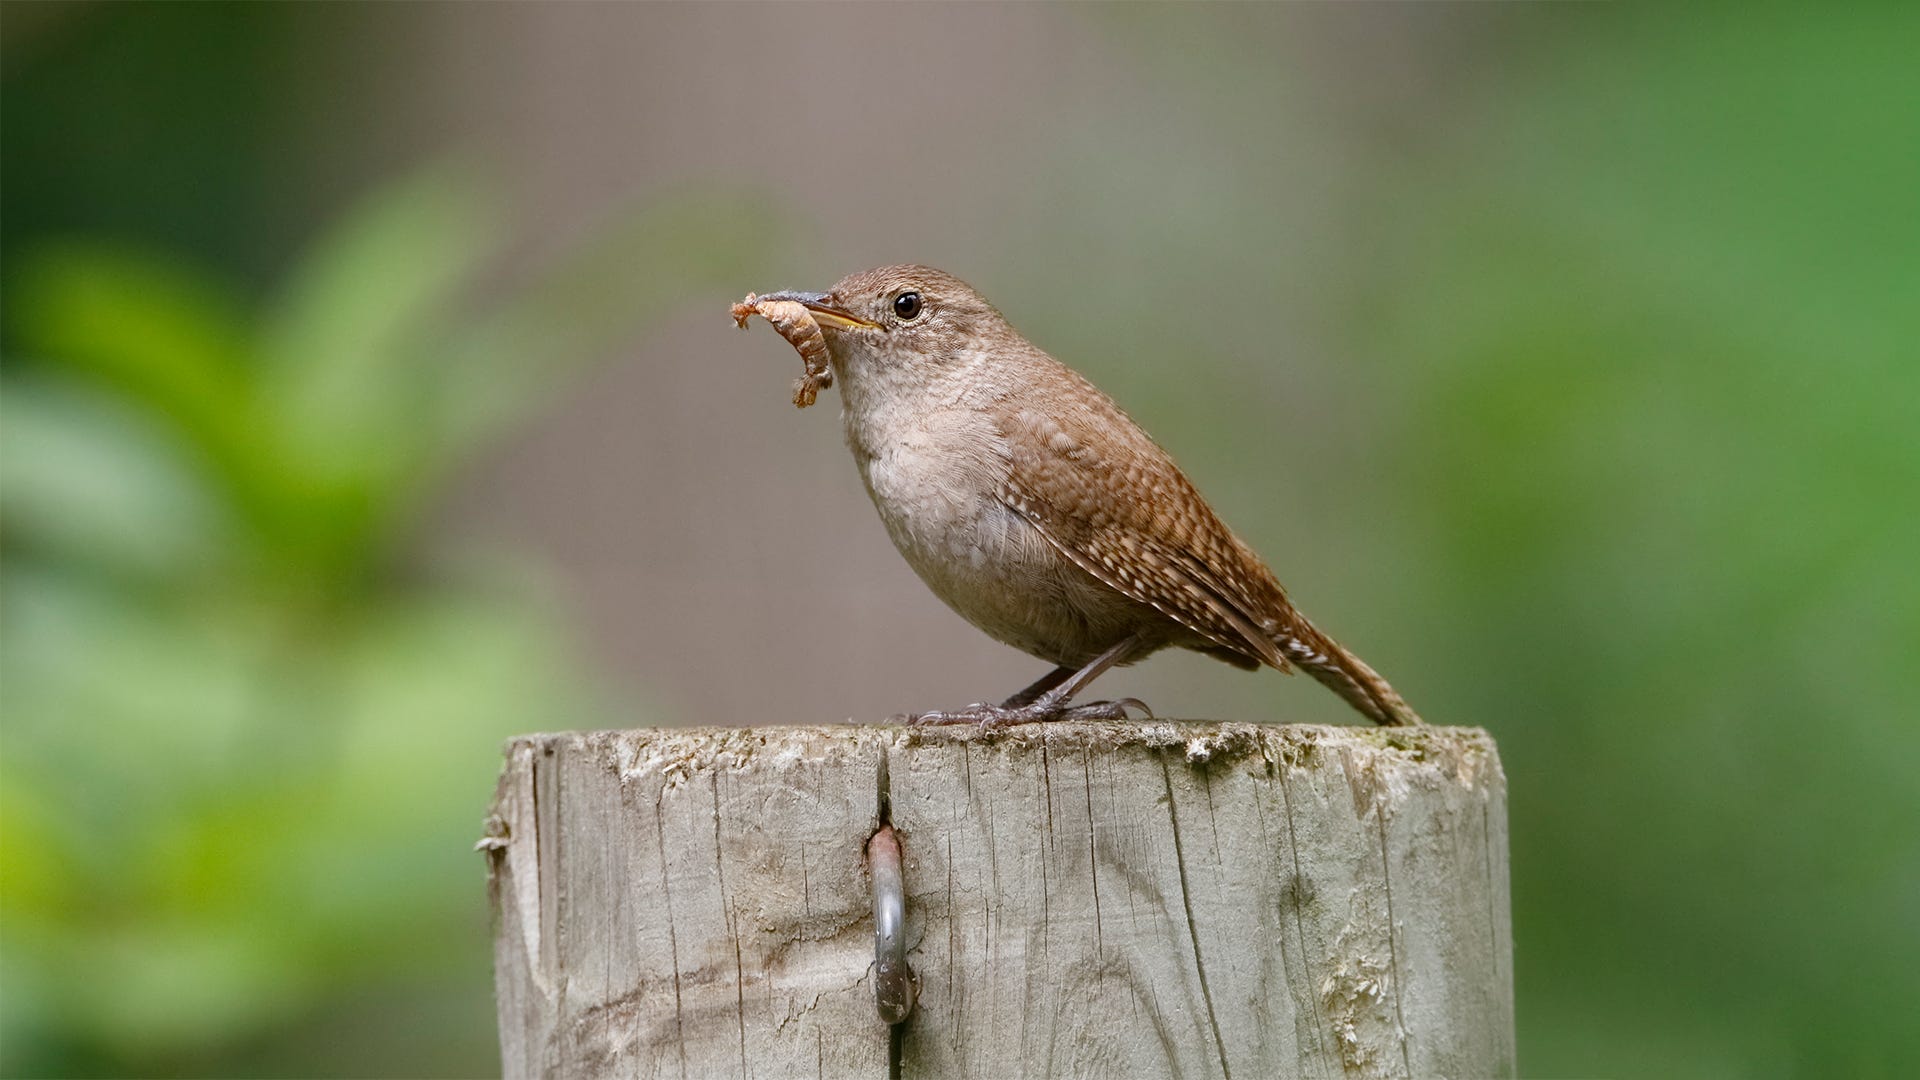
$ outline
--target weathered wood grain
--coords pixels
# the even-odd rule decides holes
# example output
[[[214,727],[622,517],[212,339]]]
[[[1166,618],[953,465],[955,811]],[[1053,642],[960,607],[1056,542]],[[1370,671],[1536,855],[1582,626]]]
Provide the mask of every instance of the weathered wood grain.
[[[1149,722],[1026,726],[1003,731],[845,727],[650,730],[533,736],[512,741],[488,830],[503,1062],[508,1077],[885,1076],[888,1042],[871,994],[872,902],[862,854],[876,821],[878,763],[888,759],[893,819],[904,848],[911,963],[921,982],[917,1008],[902,1032],[904,1076],[1493,1076],[1513,1073],[1514,1048],[1504,780],[1492,741],[1476,729],[1381,729]]]

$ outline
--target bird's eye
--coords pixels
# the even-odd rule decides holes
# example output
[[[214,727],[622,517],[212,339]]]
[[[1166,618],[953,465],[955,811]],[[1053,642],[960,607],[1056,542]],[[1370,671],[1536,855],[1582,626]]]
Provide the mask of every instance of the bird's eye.
[[[919,315],[922,309],[921,296],[916,292],[905,292],[896,297],[893,302],[893,308],[897,316],[904,321],[911,321]]]

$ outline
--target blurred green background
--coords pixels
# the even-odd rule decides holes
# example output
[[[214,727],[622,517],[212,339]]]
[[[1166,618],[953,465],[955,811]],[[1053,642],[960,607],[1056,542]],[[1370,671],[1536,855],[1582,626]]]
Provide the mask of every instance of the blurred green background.
[[[775,340],[726,331],[722,305],[749,289],[816,286],[880,261],[931,261],[976,282],[1031,336],[1102,383],[1171,449],[1313,615],[1390,675],[1431,720],[1485,725],[1499,738],[1511,786],[1520,1065],[1523,1075],[1904,1076],[1920,1061],[1920,849],[1920,571],[1920,89],[1917,8],[1696,13],[1614,6],[957,8],[10,4],[0,11],[0,545],[0,1071],[7,1075],[480,1075],[497,1071],[478,830],[504,735],[573,726],[864,718],[1006,692],[1038,672],[938,608],[885,547],[827,415],[784,405],[793,360]],[[1115,687],[1183,715],[1346,721],[1335,702],[1291,683],[1173,657],[1115,676]]]

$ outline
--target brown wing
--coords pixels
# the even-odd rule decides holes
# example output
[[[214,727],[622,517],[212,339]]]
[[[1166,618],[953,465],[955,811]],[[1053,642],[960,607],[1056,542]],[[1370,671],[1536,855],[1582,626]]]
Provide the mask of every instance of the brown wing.
[[[1014,467],[1001,498],[1077,565],[1130,598],[1149,605],[1223,649],[1285,671],[1289,666],[1275,639],[1294,622],[1284,592],[1261,561],[1222,524],[1166,453],[1092,384],[1062,366],[1048,375],[1077,384],[1070,392],[1022,394],[1029,401],[1047,403],[1047,408],[1009,401],[1003,433]]]

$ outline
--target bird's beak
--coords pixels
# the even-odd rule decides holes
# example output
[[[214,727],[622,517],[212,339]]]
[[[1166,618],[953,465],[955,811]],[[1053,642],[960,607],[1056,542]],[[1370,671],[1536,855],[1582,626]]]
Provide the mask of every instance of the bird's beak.
[[[792,291],[781,291],[760,295],[760,300],[782,300],[799,302],[816,316],[817,321],[830,325],[867,329],[878,329],[878,324],[859,318],[837,305],[831,293],[823,293]]]

